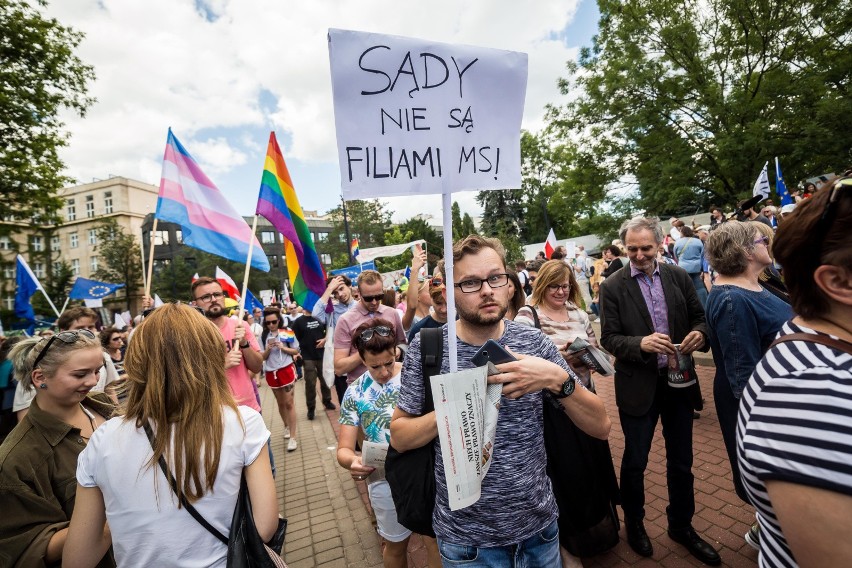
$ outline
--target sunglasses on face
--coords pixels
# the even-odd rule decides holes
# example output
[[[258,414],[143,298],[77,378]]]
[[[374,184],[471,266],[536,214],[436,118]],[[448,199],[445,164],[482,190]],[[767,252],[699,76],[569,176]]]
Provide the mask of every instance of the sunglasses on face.
[[[770,240],[767,236],[762,236],[752,242],[755,245],[762,244],[768,247],[769,245]]]
[[[55,340],[59,339],[59,340],[68,345],[76,343],[81,335],[90,339],[94,339],[95,335],[91,331],[84,329],[77,330],[65,331],[55,334],[49,338],[47,343],[36,358],[33,364],[33,368],[36,368],[44,357]]]
[[[366,329],[359,334],[361,340],[366,342],[370,340],[376,334],[382,337],[389,337],[393,331],[389,327],[385,326],[377,326],[375,327]]]
[[[278,320],[265,320],[264,323],[266,325],[276,325],[276,326],[280,324],[280,321]]]
[[[380,302],[384,298],[384,294],[379,294],[377,295],[370,295],[372,296],[363,295],[361,296],[362,300],[366,303],[376,302]]]

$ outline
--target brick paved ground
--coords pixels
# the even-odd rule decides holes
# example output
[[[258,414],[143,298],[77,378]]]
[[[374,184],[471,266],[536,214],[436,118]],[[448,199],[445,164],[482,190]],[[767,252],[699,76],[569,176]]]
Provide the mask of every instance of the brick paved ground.
[[[272,433],[273,449],[278,470],[277,481],[280,508],[289,521],[285,558],[290,568],[330,567],[369,568],[382,566],[380,545],[370,517],[364,484],[354,482],[346,471],[338,466],[335,457],[337,412],[319,412],[315,421],[307,421],[304,399],[304,383],[300,381],[295,388],[299,421],[299,450],[287,454],[282,434],[282,423],[269,388],[262,388],[264,415]],[[694,422],[696,513],[694,523],[695,529],[719,549],[725,566],[738,567],[756,567],[757,553],[744,542],[743,537],[753,519],[753,509],[741,502],[734,492],[727,457],[719,430],[712,399],[713,367],[699,366],[698,371],[705,399],[705,408],[700,419]],[[622,541],[609,553],[584,561],[585,567],[640,566],[702,566],[666,535],[665,507],[668,501],[665,480],[665,454],[661,434],[658,427],[646,477],[646,527],[654,546],[654,557],[649,559],[638,557],[626,543],[622,528]],[[623,442],[611,380],[599,379],[597,385],[613,423],[610,440],[617,473],[620,466]],[[412,539],[409,549],[409,565],[413,568],[426,567],[425,552],[419,539]]]

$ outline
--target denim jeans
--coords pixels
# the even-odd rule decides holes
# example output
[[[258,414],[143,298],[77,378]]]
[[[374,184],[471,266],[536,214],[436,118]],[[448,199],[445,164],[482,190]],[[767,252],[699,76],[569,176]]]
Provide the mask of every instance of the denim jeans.
[[[483,548],[470,545],[460,545],[447,542],[439,538],[438,546],[443,566],[450,567],[457,566],[467,568],[561,568],[561,561],[559,545],[557,522],[555,520],[538,533],[517,544],[503,546]]]
[[[703,308],[706,308],[706,305],[708,297],[708,292],[704,283],[702,279],[702,273],[690,273],[689,275],[692,281],[697,294],[699,300]]]

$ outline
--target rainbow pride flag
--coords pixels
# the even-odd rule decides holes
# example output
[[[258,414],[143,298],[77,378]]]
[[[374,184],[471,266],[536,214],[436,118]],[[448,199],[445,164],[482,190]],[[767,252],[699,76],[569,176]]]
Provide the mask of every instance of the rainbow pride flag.
[[[357,261],[360,255],[359,240],[356,238],[351,241],[350,250],[351,256]]]
[[[294,331],[288,328],[279,330],[279,341],[294,343],[296,339]]]
[[[183,244],[238,262],[245,263],[248,257],[249,243],[254,240],[254,250],[252,258],[252,267],[267,273],[271,268],[260,244],[245,221],[231,206],[215,185],[204,173],[169,128],[155,217],[160,220],[172,222],[181,225]]]
[[[257,206],[256,213],[266,218],[285,237],[285,253],[289,277],[295,301],[301,306],[311,310],[325,290],[325,274],[315,248],[292,182],[274,133],[271,131]]]

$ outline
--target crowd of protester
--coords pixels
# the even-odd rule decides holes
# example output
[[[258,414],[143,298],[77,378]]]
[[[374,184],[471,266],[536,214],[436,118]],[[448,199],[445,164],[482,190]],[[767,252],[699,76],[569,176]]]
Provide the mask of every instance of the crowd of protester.
[[[8,338],[0,344],[0,375],[8,432],[0,447],[0,566],[225,566],[229,547],[216,536],[228,535],[243,479],[250,495],[256,532],[266,541],[274,534],[279,516],[268,422],[261,415],[261,379],[273,394],[289,452],[299,451],[295,384],[303,379],[308,420],[315,420],[317,407],[339,411],[338,464],[366,486],[387,567],[405,567],[411,531],[398,518],[400,502],[380,469],[362,463],[362,445],[393,446],[399,453],[433,447],[435,494],[431,531],[422,531],[430,566],[573,566],[616,545],[621,520],[628,545],[641,557],[654,556],[654,544],[645,527],[645,478],[656,425],[662,421],[668,498],[665,514],[669,537],[705,565],[721,565],[723,557],[694,527],[693,420],[704,405],[691,354],[711,350],[715,366],[713,398],[737,496],[757,512],[744,541],[759,550],[760,566],[842,566],[852,564],[852,544],[843,536],[852,519],[852,426],[852,239],[852,177],[842,177],[796,196],[795,207],[758,206],[758,198],[740,202],[732,218],[713,206],[709,225],[690,226],[672,217],[668,234],[657,219],[638,217],[624,222],[618,238],[594,259],[579,245],[570,259],[565,248],[508,266],[500,241],[472,235],[453,244],[453,282],[446,282],[442,260],[425,278],[426,252],[414,251],[410,279],[388,288],[379,272],[364,269],[353,283],[347,276],[330,276],[316,305],[272,304],[237,317],[217,280],[203,277],[192,282],[189,304],[150,305],[128,328],[98,327],[98,313],[80,306],[64,311],[52,329],[30,338]],[[443,351],[431,365],[449,372],[447,285],[454,285],[458,370],[472,368],[471,356],[488,340],[496,341],[516,357],[487,380],[503,385],[492,462],[478,502],[459,510],[450,509],[437,423],[425,393],[422,329],[439,329]],[[569,347],[580,339],[613,359],[615,401],[625,445],[617,476],[608,441],[611,423],[595,384],[607,379]],[[208,522],[213,531],[182,509],[191,508]]]

